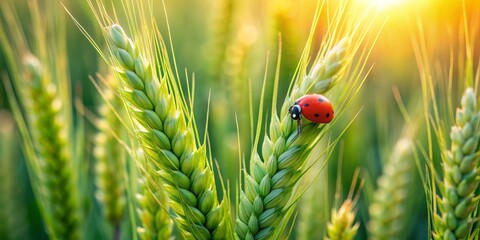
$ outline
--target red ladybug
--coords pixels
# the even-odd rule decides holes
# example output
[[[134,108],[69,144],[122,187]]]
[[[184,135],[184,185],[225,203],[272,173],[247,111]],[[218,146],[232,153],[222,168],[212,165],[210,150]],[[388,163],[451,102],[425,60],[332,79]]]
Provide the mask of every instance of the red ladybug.
[[[298,121],[298,132],[300,132],[302,128],[302,124],[301,119],[302,115],[307,119],[315,123],[328,123],[332,121],[334,116],[333,106],[332,105],[327,98],[322,95],[316,94],[309,94],[311,95],[306,95],[296,100],[294,104],[289,108],[289,112],[291,115],[292,119]]]

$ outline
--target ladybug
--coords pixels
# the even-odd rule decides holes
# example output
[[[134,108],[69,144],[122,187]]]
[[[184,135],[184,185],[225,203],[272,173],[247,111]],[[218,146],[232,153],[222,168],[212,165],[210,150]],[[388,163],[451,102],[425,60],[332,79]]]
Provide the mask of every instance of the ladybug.
[[[297,120],[298,124],[298,134],[302,129],[302,123],[301,121],[302,115],[307,119],[312,122],[317,123],[329,123],[333,120],[334,116],[334,111],[332,105],[327,98],[322,95],[316,94],[309,94],[311,95],[306,95],[296,100],[294,104],[289,108],[289,112],[293,120]]]

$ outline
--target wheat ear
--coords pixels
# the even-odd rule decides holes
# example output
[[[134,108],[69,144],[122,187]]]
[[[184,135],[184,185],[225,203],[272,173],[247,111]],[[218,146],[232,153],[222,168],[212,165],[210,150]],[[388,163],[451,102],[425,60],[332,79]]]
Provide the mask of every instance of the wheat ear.
[[[359,225],[358,223],[354,224],[355,216],[356,215],[353,209],[354,206],[351,200],[346,200],[338,210],[332,210],[331,222],[327,226],[327,235],[326,240],[350,240],[354,238],[357,232]]]
[[[338,43],[315,68],[315,70],[308,75],[293,88],[291,94],[286,97],[279,116],[273,114],[269,131],[263,143],[261,155],[255,152],[251,160],[250,171],[245,177],[244,189],[240,193],[240,202],[236,222],[236,237],[240,239],[267,239],[271,237],[277,224],[282,220],[286,206],[292,195],[292,191],[302,174],[302,168],[308,155],[319,138],[322,128],[317,124],[308,123],[304,125],[304,130],[298,135],[297,126],[288,114],[288,109],[294,100],[308,93],[324,93],[320,90],[329,90],[325,85],[331,86],[344,65],[345,52],[349,45],[349,39],[345,38]]]
[[[326,198],[328,195],[328,186],[325,184],[328,180],[328,174],[324,171],[317,176],[315,172],[312,171],[309,178],[314,182],[309,187],[302,196],[301,201],[301,208],[299,208],[299,216],[297,222],[297,235],[299,239],[322,239],[325,235],[325,227],[328,222],[328,202]],[[317,164],[323,164],[326,160],[321,159]]]
[[[104,215],[108,221],[114,228],[114,239],[120,239],[120,226],[122,218],[126,209],[125,182],[123,177],[126,170],[126,150],[118,143],[119,139],[124,135],[125,129],[118,117],[122,115],[124,106],[122,100],[115,93],[116,86],[113,77],[110,76],[105,79],[107,85],[103,90],[105,103],[98,108],[99,118],[97,125],[98,131],[95,137],[95,146],[94,150],[96,175],[95,180],[97,189],[95,195],[103,210]]]
[[[39,60],[34,55],[27,55],[24,59],[24,81],[29,84],[21,91],[24,91],[26,115],[28,122],[29,129],[32,133],[32,141],[36,150],[41,170],[41,176],[37,176],[41,179],[40,195],[44,200],[39,202],[45,205],[44,217],[50,237],[54,239],[76,239],[80,238],[79,207],[77,200],[79,195],[78,188],[74,185],[75,181],[73,173],[72,158],[69,151],[67,141],[67,131],[65,128],[62,105],[57,88],[46,76]]]
[[[480,135],[480,129],[479,124],[480,118],[480,114],[477,108],[477,98],[473,89],[468,88],[465,92],[461,100],[461,108],[457,109],[455,123],[451,128],[450,136],[451,140],[451,149],[443,149],[442,159],[444,176],[443,181],[439,185],[441,196],[437,196],[440,212],[434,218],[434,231],[433,235],[434,239],[464,239],[469,233],[475,221],[471,216],[476,207],[480,198],[475,192],[479,185],[480,179],[480,170],[478,165],[480,153],[478,146]]]
[[[194,237],[198,239],[229,239],[231,234],[229,219],[229,204],[225,201],[219,204],[216,191],[213,172],[207,161],[206,152],[204,147],[197,149],[192,125],[187,125],[183,109],[177,105],[173,96],[169,93],[167,85],[167,75],[158,80],[152,66],[140,55],[140,51],[119,25],[108,26],[106,33],[110,49],[116,65],[114,69],[122,83],[121,91],[127,106],[128,111],[134,123],[134,128],[141,146],[143,148],[148,165],[157,168],[159,174],[170,201],[170,205],[175,214],[174,219],[182,234],[186,237]],[[162,69],[171,73],[171,69]]]
[[[147,162],[145,162],[145,156],[143,152],[140,148],[137,152],[136,158],[142,165],[141,170],[146,172],[141,175],[139,180],[140,190],[136,197],[138,203],[137,212],[141,221],[141,225],[136,229],[142,240],[157,239],[170,239],[172,236],[173,221],[168,212],[169,207],[167,202],[168,200],[165,195],[165,189],[159,184],[162,180],[158,177],[158,173],[156,171],[157,167],[149,167]]]
[[[403,231],[405,226],[406,206],[413,177],[414,160],[412,154],[411,140],[407,137],[398,140],[392,152],[388,161],[384,166],[382,175],[378,180],[378,186],[374,194],[374,199],[369,208],[370,218],[368,225],[369,239],[396,239],[405,237]]]
[[[172,219],[167,211],[166,205],[167,205],[165,196],[158,190],[159,186],[149,186],[148,183],[153,184],[146,178],[140,179],[141,193],[137,194],[137,198],[139,205],[137,211],[140,217],[141,223],[142,225],[137,228],[137,232],[139,233],[141,239],[145,240],[154,239],[169,239],[172,235],[173,222]],[[164,202],[161,204],[158,202]]]

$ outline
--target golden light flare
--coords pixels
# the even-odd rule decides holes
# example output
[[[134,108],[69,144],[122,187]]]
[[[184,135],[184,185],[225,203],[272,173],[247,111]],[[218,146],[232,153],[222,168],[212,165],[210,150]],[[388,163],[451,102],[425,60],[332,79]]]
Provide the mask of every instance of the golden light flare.
[[[408,11],[409,7],[415,4],[424,3],[431,0],[363,0],[372,6],[373,7],[379,10],[379,11],[389,15],[392,14],[400,14],[405,11]]]
[[[375,4],[379,4],[377,5],[382,8],[391,7],[395,7],[403,4],[408,0],[369,0],[371,1]]]

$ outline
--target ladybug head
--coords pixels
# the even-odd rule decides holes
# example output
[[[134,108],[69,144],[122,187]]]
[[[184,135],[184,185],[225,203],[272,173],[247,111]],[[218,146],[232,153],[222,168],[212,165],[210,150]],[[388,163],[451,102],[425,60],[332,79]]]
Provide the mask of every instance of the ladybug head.
[[[299,104],[297,103],[296,103],[289,108],[289,112],[291,115],[292,119],[297,120],[299,120],[301,117],[301,108]]]

